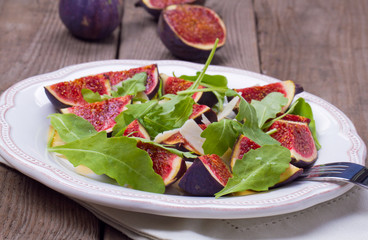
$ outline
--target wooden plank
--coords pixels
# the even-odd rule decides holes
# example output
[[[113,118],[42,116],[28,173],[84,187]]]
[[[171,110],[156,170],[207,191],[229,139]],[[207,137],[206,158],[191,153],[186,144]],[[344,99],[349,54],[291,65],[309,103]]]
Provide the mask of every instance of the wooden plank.
[[[363,0],[350,1],[316,0],[305,1],[299,0],[255,0],[255,7],[258,22],[259,44],[262,73],[284,80],[291,79],[303,85],[306,91],[321,97],[341,109],[354,123],[363,141],[368,142],[368,110],[367,106],[368,96],[367,73],[368,65],[368,30],[367,21],[368,2]]]
[[[84,62],[114,58],[116,54],[118,32],[106,40],[96,43],[82,41],[75,38],[70,35],[59,19],[57,7],[58,1],[41,0],[37,1],[17,0],[0,0],[0,7],[0,84],[0,93],[16,82],[31,76],[59,69],[65,66]],[[0,233],[1,239],[99,239],[99,222],[97,218],[76,203],[14,170],[0,164],[0,214],[1,224]]]
[[[224,47],[216,52],[213,62],[214,65],[222,65],[245,69],[252,71],[259,72],[259,64],[257,48],[257,43],[253,10],[252,1],[248,0],[235,0],[231,1],[208,1],[205,6],[209,7],[218,13],[223,19],[227,28],[227,41]],[[171,60],[180,60],[172,55],[166,48],[161,41],[157,33],[157,22],[142,8],[136,8],[133,4],[137,1],[131,0],[125,1],[125,13],[123,21],[122,40],[120,47],[119,58],[124,59],[139,59],[156,60],[160,59]]]
[[[62,24],[59,18],[58,11],[58,1],[51,1],[43,0],[31,2],[24,0],[3,0],[1,4],[0,15],[0,32],[2,33],[0,39],[0,58],[2,63],[0,67],[1,84],[0,91],[4,90],[14,83],[28,77],[56,70],[66,66],[85,62],[115,58],[118,38],[118,30],[108,39],[98,42],[88,42],[77,39],[72,36]]]

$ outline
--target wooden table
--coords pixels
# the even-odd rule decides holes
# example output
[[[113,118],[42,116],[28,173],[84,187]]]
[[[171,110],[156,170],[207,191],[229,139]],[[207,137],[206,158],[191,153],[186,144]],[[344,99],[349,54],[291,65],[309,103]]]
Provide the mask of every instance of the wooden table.
[[[368,142],[368,80],[368,0],[227,0],[207,0],[206,6],[210,7],[222,16],[227,26],[228,34],[226,46],[216,53],[213,64],[234,67],[261,73],[283,80],[291,79],[304,86],[305,90],[330,102],[343,111],[353,122],[364,141]],[[134,8],[135,0],[126,0],[122,28],[118,30],[109,38],[100,42],[85,42],[72,37],[61,23],[58,14],[57,1],[41,0],[36,1],[16,0],[0,0],[0,93],[13,84],[28,77],[56,70],[69,65],[92,61],[118,58],[123,59],[145,59],[150,60],[175,59],[161,42],[156,33],[156,22],[141,8]],[[100,221],[92,214],[71,200],[14,170],[0,163],[0,239],[128,239],[127,237]]]

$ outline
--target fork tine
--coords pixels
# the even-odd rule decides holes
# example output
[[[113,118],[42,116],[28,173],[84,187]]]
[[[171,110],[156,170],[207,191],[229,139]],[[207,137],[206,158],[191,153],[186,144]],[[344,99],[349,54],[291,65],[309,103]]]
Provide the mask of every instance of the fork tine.
[[[341,181],[354,183],[364,187],[368,189],[368,169],[362,165],[357,164],[349,162],[335,162],[337,163],[332,163],[321,165],[317,165],[309,169],[305,170],[305,172],[301,174],[301,180],[305,179],[306,180],[329,181]]]

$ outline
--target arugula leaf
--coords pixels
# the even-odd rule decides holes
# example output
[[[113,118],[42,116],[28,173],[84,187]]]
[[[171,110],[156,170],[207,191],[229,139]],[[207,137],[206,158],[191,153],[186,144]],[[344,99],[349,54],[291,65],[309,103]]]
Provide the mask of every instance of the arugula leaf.
[[[227,84],[228,82],[226,77],[222,75],[212,75],[204,74],[201,84],[202,85],[209,88],[213,87],[222,88],[226,88],[227,90]],[[179,78],[190,81],[194,81],[199,78],[200,72],[197,72],[196,75],[192,76],[186,75],[181,75]]]
[[[189,118],[192,112],[193,108],[194,100],[189,96],[169,95],[165,95],[165,97],[170,97],[171,99],[162,103],[158,104],[158,106],[143,117],[143,121],[142,123],[152,138],[165,131],[171,130],[176,128],[180,128]]]
[[[261,146],[268,144],[271,144],[280,145],[280,143],[264,132],[259,128],[256,108],[255,108],[240,96],[239,112],[238,113],[236,117],[237,121],[245,121],[242,127],[242,133],[250,139],[255,142]]]
[[[223,156],[226,151],[230,148],[231,149],[234,145],[241,131],[241,124],[237,121],[226,119],[210,124],[202,133],[201,136],[206,139],[202,147],[205,154],[216,154],[219,156]]]
[[[99,102],[106,100],[113,98],[107,94],[101,95],[97,92],[93,92],[92,90],[88,89],[82,89],[81,92],[84,99],[84,100],[88,102],[88,103]]]
[[[117,91],[112,92],[112,96],[114,97],[118,97],[128,95],[135,95],[139,92],[146,90],[146,85],[147,73],[145,72],[135,74],[132,78],[130,78],[121,82],[121,86],[114,86],[117,87]]]
[[[86,138],[97,133],[97,132],[91,123],[81,117],[70,113],[66,114],[62,114],[56,113],[54,114],[50,114],[48,117],[52,126],[58,133],[63,141],[67,143],[80,139]]]
[[[126,137],[119,137],[107,138],[106,132],[100,132],[90,137],[77,140],[64,145],[50,148],[48,148],[49,151],[59,153],[65,156],[74,166],[85,165],[98,175],[104,174],[116,180],[119,185],[133,188],[139,190],[158,193],[164,193],[165,187],[163,180],[159,175],[154,172],[153,168],[153,164],[147,152],[136,147],[137,141]]]
[[[130,123],[136,119],[139,119],[142,124],[142,118],[158,105],[158,101],[156,100],[151,100],[141,104],[130,104],[126,106],[127,110],[124,111],[119,114],[115,119],[116,124],[113,128],[112,136],[117,136],[122,135],[125,129]]]
[[[321,147],[321,144],[319,143],[317,134],[315,122],[312,109],[310,105],[306,102],[304,98],[298,98],[296,103],[294,107],[293,105],[293,110],[289,113],[292,114],[303,116],[308,118],[312,121],[309,123],[309,127],[312,133],[316,146],[316,147],[318,151]]]
[[[275,145],[265,145],[255,150],[251,150],[240,159],[236,160],[233,170],[233,177],[229,179],[225,187],[219,192],[215,194],[216,198],[228,194],[240,191],[248,190],[261,191],[265,191],[276,184],[280,179],[281,174],[289,167],[289,163],[291,159],[290,152],[287,148]]]
[[[282,93],[276,92],[272,92],[260,101],[254,100],[251,101],[251,105],[255,108],[257,114],[258,122],[258,127],[262,129],[263,126],[265,122],[269,119],[276,117],[277,113],[281,112],[283,106],[284,106],[288,103],[288,99],[284,97]]]

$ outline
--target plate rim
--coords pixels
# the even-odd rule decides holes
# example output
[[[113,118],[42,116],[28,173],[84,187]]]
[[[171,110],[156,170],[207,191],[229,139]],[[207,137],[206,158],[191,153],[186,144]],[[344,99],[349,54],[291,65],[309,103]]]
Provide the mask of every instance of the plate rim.
[[[307,198],[291,203],[286,200],[284,205],[277,205],[270,203],[267,208],[263,206],[262,210],[272,209],[272,211],[260,211],[258,200],[254,203],[244,200],[227,202],[221,199],[185,196],[186,200],[182,200],[183,196],[176,196],[150,193],[123,188],[123,196],[120,187],[108,187],[109,191],[81,183],[77,189],[73,184],[73,178],[67,174],[44,163],[40,160],[33,159],[25,153],[17,154],[8,139],[4,139],[4,133],[10,132],[10,127],[5,118],[6,112],[15,106],[14,100],[20,90],[51,80],[55,81],[66,75],[96,66],[107,66],[120,64],[125,65],[145,65],[155,63],[162,65],[184,66],[196,70],[201,70],[204,64],[201,64],[177,60],[105,60],[84,63],[68,66],[55,71],[31,77],[16,83],[2,93],[0,100],[0,130],[2,134],[0,140],[0,152],[10,165],[26,175],[59,192],[71,197],[85,201],[122,209],[154,214],[170,216],[194,218],[237,218],[259,217],[269,216],[298,211],[336,197],[344,193],[354,186],[350,184],[341,185],[329,183],[316,183],[304,189]],[[324,100],[307,92],[298,95],[325,107],[334,115],[338,117],[342,133],[347,135],[352,143],[351,155],[355,158],[354,162],[363,163],[366,156],[366,146],[356,131],[355,127],[349,118],[335,106]],[[268,82],[276,82],[280,80],[269,76],[241,69],[224,66],[210,65],[207,71],[221,71],[242,74]],[[95,199],[93,191],[97,189],[101,190],[108,199]],[[135,201],[128,207],[115,201]],[[326,190],[312,194],[314,190],[322,188]],[[31,170],[38,171],[38,175],[32,174]],[[301,200],[305,205],[297,206]],[[325,195],[323,200],[319,199],[321,195]],[[153,200],[147,203],[147,197]],[[188,209],[196,213],[187,213]],[[55,173],[50,176],[49,171]],[[79,189],[82,187],[88,187],[87,189]],[[152,209],[152,207],[159,207],[159,209]],[[85,195],[81,196],[81,190]],[[143,202],[146,206],[140,206]],[[247,198],[247,196],[237,198]],[[131,209],[132,205],[136,209]],[[248,206],[253,203],[252,207]]]

